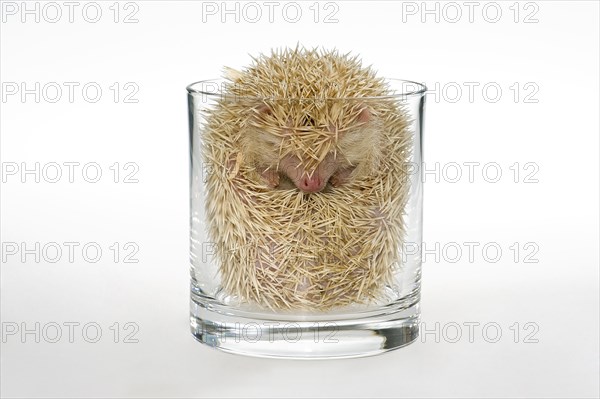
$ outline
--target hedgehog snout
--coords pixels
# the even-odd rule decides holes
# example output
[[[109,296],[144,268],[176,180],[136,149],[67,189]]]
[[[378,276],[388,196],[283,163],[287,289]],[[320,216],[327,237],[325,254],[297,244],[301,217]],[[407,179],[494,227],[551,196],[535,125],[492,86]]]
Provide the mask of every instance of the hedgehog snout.
[[[280,164],[280,169],[294,184],[301,191],[308,193],[315,193],[323,190],[329,181],[330,177],[338,170],[338,165],[327,158],[316,167],[316,169],[309,171],[304,168],[301,161],[298,157],[288,156],[283,159]]]
[[[307,193],[312,193],[321,191],[325,186],[325,184],[323,184],[323,180],[319,174],[315,173],[310,177],[306,175],[300,179],[300,180],[297,184],[298,188]]]

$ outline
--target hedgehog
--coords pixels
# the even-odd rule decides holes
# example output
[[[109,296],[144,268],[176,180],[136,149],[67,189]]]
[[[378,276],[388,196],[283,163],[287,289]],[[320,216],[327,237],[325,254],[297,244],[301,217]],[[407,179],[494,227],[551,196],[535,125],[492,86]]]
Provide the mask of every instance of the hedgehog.
[[[201,130],[202,158],[212,168],[205,181],[205,208],[209,237],[215,245],[222,290],[241,304],[248,304],[273,310],[296,309],[323,311],[385,300],[385,287],[393,287],[393,275],[401,269],[401,246],[405,233],[403,216],[410,188],[405,166],[410,159],[411,137],[409,116],[400,100],[390,93],[389,85],[369,67],[364,67],[358,56],[332,51],[298,48],[273,51],[252,58],[252,64],[240,71],[225,67],[223,90],[214,107],[205,111],[205,123]]]

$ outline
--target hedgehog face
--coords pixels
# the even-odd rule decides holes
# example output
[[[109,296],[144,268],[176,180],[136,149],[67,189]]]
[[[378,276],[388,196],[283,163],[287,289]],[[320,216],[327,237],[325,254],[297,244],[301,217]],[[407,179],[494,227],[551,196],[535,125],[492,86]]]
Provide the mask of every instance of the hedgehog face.
[[[378,144],[380,135],[379,125],[368,109],[363,106],[354,114],[352,123],[341,129],[335,122],[321,123],[308,113],[298,117],[289,115],[282,126],[273,117],[273,112],[269,107],[260,106],[254,120],[251,124],[252,128],[242,136],[246,138],[243,145],[247,160],[252,163],[270,187],[285,187],[281,178],[306,193],[320,192],[329,184],[335,188],[350,182],[355,178],[374,172],[373,160],[378,159],[381,148]]]

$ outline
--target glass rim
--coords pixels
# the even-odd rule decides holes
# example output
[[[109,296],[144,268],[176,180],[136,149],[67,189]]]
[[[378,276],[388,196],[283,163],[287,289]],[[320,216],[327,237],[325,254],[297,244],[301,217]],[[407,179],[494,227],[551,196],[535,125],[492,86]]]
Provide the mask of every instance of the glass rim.
[[[414,81],[392,78],[383,78],[385,83],[391,83],[400,84],[401,87],[408,86],[412,90],[398,92],[394,90],[391,94],[380,96],[341,97],[265,97],[234,95],[236,99],[244,100],[265,101],[263,100],[280,101],[284,100],[289,101],[305,101],[316,100],[320,101],[329,100],[366,100],[393,99],[423,96],[428,89],[425,84]],[[195,87],[207,83],[216,83],[221,84],[226,83],[231,84],[231,82],[224,78],[213,78],[194,82],[186,86],[187,94],[198,94],[210,97],[222,97],[227,95],[221,91],[219,92],[209,92],[200,88]]]

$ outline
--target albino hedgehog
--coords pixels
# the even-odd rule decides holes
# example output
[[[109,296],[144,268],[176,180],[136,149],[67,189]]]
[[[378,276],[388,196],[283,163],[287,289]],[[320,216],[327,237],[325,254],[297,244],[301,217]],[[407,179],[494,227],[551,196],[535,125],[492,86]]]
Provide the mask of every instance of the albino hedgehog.
[[[298,49],[273,52],[270,56],[261,55],[244,71],[226,70],[227,84],[215,107],[206,111],[206,122],[201,136],[203,160],[212,167],[205,186],[208,233],[216,248],[223,291],[239,301],[275,309],[295,308],[322,310],[381,299],[386,285],[393,285],[392,276],[400,265],[400,250],[404,233],[403,214],[409,191],[409,181],[404,166],[409,161],[411,144],[408,118],[398,98],[391,96],[385,81],[355,58],[332,51]]]

